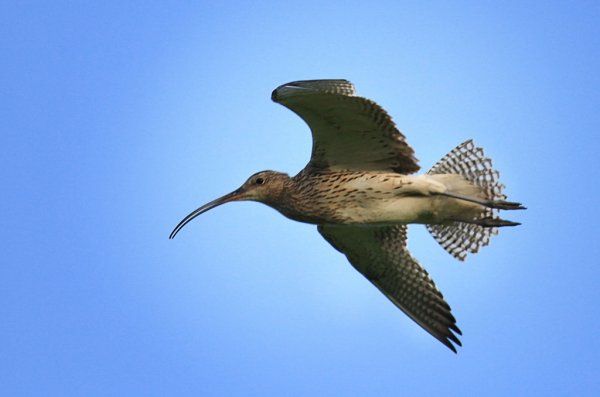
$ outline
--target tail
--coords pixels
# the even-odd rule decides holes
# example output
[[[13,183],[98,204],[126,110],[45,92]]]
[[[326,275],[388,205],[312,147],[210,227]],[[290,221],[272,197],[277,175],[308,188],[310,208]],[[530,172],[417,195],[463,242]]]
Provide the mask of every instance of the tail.
[[[429,170],[427,174],[453,174],[462,176],[476,193],[475,197],[471,194],[466,195],[456,194],[448,194],[448,196],[475,202],[482,203],[482,212],[471,222],[454,222],[447,224],[431,224],[426,226],[428,230],[440,245],[449,253],[459,260],[463,261],[468,253],[477,253],[480,248],[489,244],[491,236],[498,234],[498,227],[505,226],[516,226],[518,223],[503,220],[498,217],[498,209],[524,209],[519,203],[511,203],[506,201],[506,195],[502,192],[505,186],[499,182],[499,172],[493,168],[491,159],[484,156],[483,149],[476,147],[471,139],[454,148]]]

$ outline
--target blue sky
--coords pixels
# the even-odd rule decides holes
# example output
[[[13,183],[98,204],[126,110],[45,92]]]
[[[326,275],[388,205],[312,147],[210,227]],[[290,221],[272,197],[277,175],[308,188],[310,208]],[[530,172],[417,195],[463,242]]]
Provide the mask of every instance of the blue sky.
[[[137,2],[43,2],[0,6],[1,167],[3,264],[0,268],[1,336],[0,382],[5,395],[500,395],[598,395],[600,391],[600,317],[598,219],[600,64],[600,8],[597,2],[300,2],[159,3]],[[174,225],[192,209],[239,186],[252,172],[272,168],[293,174],[302,168],[311,152],[308,129],[293,113],[269,101],[270,90],[283,82],[311,78],[346,78],[354,82],[360,94],[374,99],[389,111],[414,148],[424,170],[466,138],[473,138],[494,159],[510,198],[525,203],[529,210],[509,216],[524,225],[503,231],[481,253],[460,264],[444,252],[421,226],[410,227],[409,246],[445,295],[464,333],[458,356],[451,353],[390,304],[316,233],[315,227],[289,221],[267,207],[254,203],[234,203],[209,212],[186,227],[173,242],[167,238]]]

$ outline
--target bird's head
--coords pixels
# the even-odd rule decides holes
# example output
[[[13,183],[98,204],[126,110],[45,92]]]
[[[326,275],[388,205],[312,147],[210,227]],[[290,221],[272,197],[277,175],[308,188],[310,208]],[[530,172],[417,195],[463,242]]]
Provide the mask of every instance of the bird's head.
[[[234,201],[258,201],[270,205],[275,204],[284,192],[286,182],[290,179],[287,174],[274,171],[261,171],[250,176],[244,184],[239,188],[230,193],[225,195],[202,206],[192,212],[188,215],[175,227],[170,236],[170,240],[189,222],[199,215],[222,204]]]

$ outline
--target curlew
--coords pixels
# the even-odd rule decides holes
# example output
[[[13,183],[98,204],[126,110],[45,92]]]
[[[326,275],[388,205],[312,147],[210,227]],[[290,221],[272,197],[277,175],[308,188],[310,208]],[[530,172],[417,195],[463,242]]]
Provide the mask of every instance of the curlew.
[[[499,227],[520,225],[498,217],[498,210],[525,209],[520,203],[506,201],[499,175],[481,149],[469,140],[456,147],[424,174],[414,175],[420,168],[411,148],[384,109],[371,100],[355,95],[354,85],[345,80],[307,80],[281,85],[272,92],[272,100],[290,109],[304,120],[312,131],[313,145],[310,161],[294,178],[277,171],[262,171],[251,176],[240,188],[197,209],[184,218],[170,234],[171,239],[188,223],[200,214],[227,202],[249,200],[266,204],[290,219],[316,225],[318,232],[395,305],[430,334],[454,352],[461,343],[457,336],[462,334],[448,304],[424,268],[412,257],[407,248],[407,223],[423,224],[445,250],[459,260],[487,245]]]

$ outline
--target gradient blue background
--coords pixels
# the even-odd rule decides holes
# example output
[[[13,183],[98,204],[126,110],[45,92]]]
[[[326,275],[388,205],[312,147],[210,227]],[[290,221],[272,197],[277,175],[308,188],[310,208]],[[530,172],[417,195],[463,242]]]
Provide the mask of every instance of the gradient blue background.
[[[199,3],[47,2],[0,6],[0,81],[2,217],[2,264],[0,268],[0,386],[3,395],[544,395],[600,395],[598,201],[600,105],[600,8],[597,2],[347,2],[331,3],[303,1],[298,3],[264,2]],[[508,216],[524,225],[501,232],[483,252],[460,264],[444,252],[420,225],[411,228],[410,246],[446,296],[464,332],[462,349],[455,356],[390,304],[316,233],[315,227],[289,221],[267,207],[254,203],[234,203],[203,215],[170,242],[167,237],[174,225],[192,209],[239,186],[248,175],[265,168],[297,173],[309,158],[310,138],[307,128],[294,114],[268,100],[272,89],[283,82],[313,78],[348,78],[356,84],[360,94],[375,99],[391,113],[426,169],[462,140],[473,137],[495,161],[510,198],[524,202],[530,209]]]

